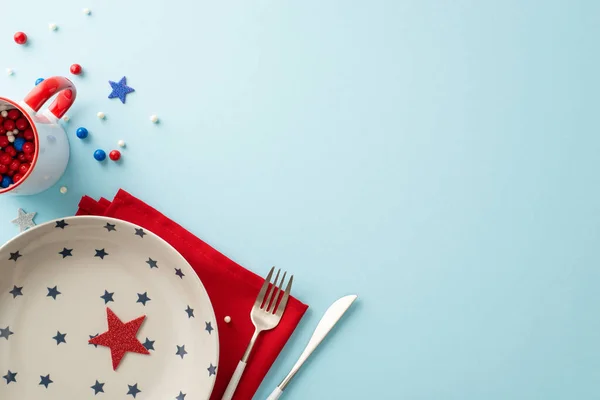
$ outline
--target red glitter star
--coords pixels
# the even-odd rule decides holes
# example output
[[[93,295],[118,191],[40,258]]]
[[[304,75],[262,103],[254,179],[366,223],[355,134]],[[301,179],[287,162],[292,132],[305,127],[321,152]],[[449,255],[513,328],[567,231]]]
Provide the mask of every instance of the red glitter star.
[[[136,336],[138,331],[146,317],[145,315],[137,318],[124,324],[109,307],[107,309],[108,331],[96,337],[89,340],[90,344],[105,346],[111,348],[111,353],[113,365],[113,370],[116,370],[125,354],[128,352],[138,353],[148,355],[151,353],[140,343]]]

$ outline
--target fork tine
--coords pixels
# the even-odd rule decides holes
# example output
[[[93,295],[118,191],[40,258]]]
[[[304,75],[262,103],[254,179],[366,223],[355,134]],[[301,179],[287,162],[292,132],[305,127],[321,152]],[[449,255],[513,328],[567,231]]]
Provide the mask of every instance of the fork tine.
[[[275,290],[280,273],[281,269],[278,269],[275,279],[272,285],[269,290],[267,297],[267,299],[264,304],[261,308],[265,310],[267,309],[270,303],[273,293]]]
[[[273,313],[276,308],[280,295],[282,291],[283,284],[285,280],[287,274],[287,270],[284,274],[275,291],[275,295],[273,300],[271,304],[266,310],[267,312],[272,313]]]
[[[261,289],[259,293],[255,302],[255,306],[256,306],[260,307],[264,299],[266,291],[269,286],[271,278],[273,274],[275,267],[273,266],[269,272]]]
[[[275,313],[276,316],[281,317],[284,311],[288,301],[290,294],[292,286],[293,280],[293,275],[292,275],[287,285],[284,293],[278,308],[277,309]]]

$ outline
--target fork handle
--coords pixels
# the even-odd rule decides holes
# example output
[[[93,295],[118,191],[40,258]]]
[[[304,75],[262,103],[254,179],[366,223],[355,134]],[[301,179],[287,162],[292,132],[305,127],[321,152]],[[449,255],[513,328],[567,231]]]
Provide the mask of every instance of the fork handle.
[[[282,395],[283,391],[278,387],[276,387],[272,393],[271,393],[267,399],[268,400],[277,400]]]
[[[243,361],[240,361],[237,366],[234,373],[231,378],[223,396],[221,400],[231,400],[240,381],[247,364]]]

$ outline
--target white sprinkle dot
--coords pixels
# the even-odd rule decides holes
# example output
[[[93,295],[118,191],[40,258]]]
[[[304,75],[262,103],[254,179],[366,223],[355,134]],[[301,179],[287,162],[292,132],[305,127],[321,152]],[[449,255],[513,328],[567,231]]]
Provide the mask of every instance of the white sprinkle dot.
[[[19,130],[17,129],[13,129],[12,133],[14,134],[18,134],[19,132]]]
[[[152,123],[157,123],[159,120],[157,115],[153,115],[149,117],[151,118],[150,119]]]
[[[61,188],[60,186],[60,190],[59,188],[61,194],[66,194],[68,190],[66,186],[62,186]]]
[[[118,142],[118,146],[121,147],[125,147],[125,141],[123,140],[119,140]]]
[[[68,115],[64,115],[66,116],[62,116],[64,117],[62,118],[64,122],[68,122],[70,121],[70,117]]]
[[[91,10],[88,8],[84,8],[82,11],[83,13],[87,15],[91,15]]]
[[[4,111],[1,111],[0,114],[2,117],[7,117],[8,113],[5,109]]]
[[[231,317],[229,316],[225,316],[224,320],[226,324],[227,323],[230,323],[231,321]]]
[[[12,75],[14,74],[13,70],[10,68],[6,68],[6,71],[7,75],[11,76]]]
[[[8,139],[10,143],[13,143],[15,141],[15,137],[13,136],[7,136]]]
[[[106,117],[104,113],[105,112],[98,112],[97,115],[98,118],[103,119]]]
[[[49,29],[52,31],[56,31],[58,28],[58,26],[54,23],[50,23],[49,25]]]

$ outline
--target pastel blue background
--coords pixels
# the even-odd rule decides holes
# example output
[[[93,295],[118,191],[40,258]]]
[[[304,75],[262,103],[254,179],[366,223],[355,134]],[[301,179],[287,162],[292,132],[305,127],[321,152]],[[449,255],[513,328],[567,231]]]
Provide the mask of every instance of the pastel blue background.
[[[19,207],[38,212],[37,223],[73,213],[81,195],[112,197],[120,186],[149,202],[237,261],[262,275],[274,264],[296,273],[294,293],[312,307],[255,398],[263,399],[292,366],[328,305],[343,294],[358,293],[359,303],[284,394],[287,399],[420,399],[435,400],[598,399],[600,395],[600,252],[599,127],[600,1],[431,1],[427,0],[323,1],[107,1],[57,0],[3,2],[0,29],[0,67],[13,67],[15,76],[0,76],[0,94],[20,100],[38,77],[67,74],[71,62],[81,63],[86,76],[73,78],[80,93],[67,125],[73,153],[68,171],[57,187],[33,198],[1,198],[0,239],[7,240],[18,232],[10,222]],[[122,165],[97,163],[91,156],[95,148],[113,149],[120,138],[127,142]],[[136,90],[123,106],[117,99],[108,100],[109,81],[125,75]],[[27,49],[13,44],[12,34],[23,29],[32,41]],[[87,126],[91,136],[85,143],[74,137],[77,126]],[[158,127],[148,122],[151,113],[162,119]],[[98,110],[107,113],[104,123],[95,118]],[[48,22],[58,23],[58,32],[49,32]],[[92,8],[92,17],[81,14],[82,7]],[[61,196],[58,186],[68,185],[69,193]]]

